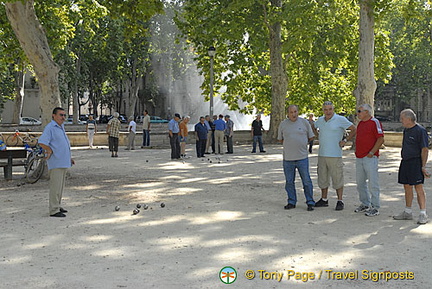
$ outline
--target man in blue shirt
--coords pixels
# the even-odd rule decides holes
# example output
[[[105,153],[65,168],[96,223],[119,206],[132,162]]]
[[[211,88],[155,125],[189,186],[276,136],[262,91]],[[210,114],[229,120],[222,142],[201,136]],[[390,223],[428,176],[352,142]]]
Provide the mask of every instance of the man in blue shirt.
[[[224,115],[220,114],[218,119],[213,122],[213,123],[215,127],[215,153],[223,154],[224,149],[223,144],[224,146],[224,132],[226,128],[226,124],[224,120],[223,119]]]
[[[180,131],[179,126],[180,114],[176,113],[175,114],[174,118],[169,121],[168,125],[170,142],[171,150],[171,159],[181,159],[180,156],[180,145],[179,136],[178,136]]]
[[[51,217],[66,217],[67,210],[63,209],[60,205],[64,188],[67,169],[71,167],[74,163],[74,161],[71,157],[70,143],[64,128],[64,122],[66,119],[65,109],[57,107],[53,110],[52,117],[52,121],[47,125],[38,141],[41,147],[44,149],[50,176],[49,189],[49,213]]]
[[[196,146],[197,156],[198,158],[203,157],[204,157],[205,150],[208,137],[208,127],[207,127],[205,122],[205,118],[201,116],[200,118],[200,122],[195,125],[196,142]]]
[[[333,103],[327,100],[323,105],[323,109],[324,115],[317,120],[314,125],[314,129],[318,129],[319,142],[318,165],[317,173],[318,175],[318,185],[321,189],[321,198],[315,205],[315,207],[328,207],[328,201],[327,197],[328,193],[328,188],[330,185],[330,177],[332,180],[332,185],[336,192],[338,199],[335,210],[342,211],[344,207],[343,198],[343,191],[344,185],[343,172],[342,149],[345,144],[355,136],[356,132],[356,127],[348,120],[346,118],[335,113]],[[349,135],[345,138],[344,136],[348,128],[350,131]]]

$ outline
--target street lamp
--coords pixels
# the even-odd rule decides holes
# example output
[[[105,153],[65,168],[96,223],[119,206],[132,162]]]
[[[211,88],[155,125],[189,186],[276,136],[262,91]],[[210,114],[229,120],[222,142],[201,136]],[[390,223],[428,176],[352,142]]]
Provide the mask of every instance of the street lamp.
[[[208,54],[210,57],[210,117],[214,116],[213,115],[213,98],[214,90],[213,92],[214,76],[214,71],[213,67],[214,61],[214,57],[216,53],[216,51],[215,47],[211,46],[208,50]]]

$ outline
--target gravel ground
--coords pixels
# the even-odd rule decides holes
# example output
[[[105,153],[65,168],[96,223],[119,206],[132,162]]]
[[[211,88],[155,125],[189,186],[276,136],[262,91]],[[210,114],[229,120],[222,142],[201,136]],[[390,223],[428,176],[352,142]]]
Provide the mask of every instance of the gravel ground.
[[[107,149],[94,149],[74,148],[73,155],[77,163],[70,171],[62,204],[69,212],[66,218],[49,218],[48,213],[48,180],[42,180],[32,185],[22,183],[23,170],[15,166],[13,181],[0,180],[0,226],[1,236],[0,259],[0,288],[227,288],[218,275],[223,267],[230,266],[236,270],[237,278],[231,288],[432,288],[430,277],[432,224],[418,226],[415,221],[395,221],[390,217],[404,208],[403,189],[397,182],[400,148],[384,148],[380,161],[381,214],[374,218],[352,212],[359,203],[355,185],[355,159],[352,151],[344,150],[345,172],[345,211],[335,211],[336,198],[334,190],[330,190],[330,207],[307,212],[299,178],[297,184],[299,201],[296,208],[288,211],[282,208],[286,203],[280,145],[270,145],[265,154],[250,154],[251,146],[235,146],[235,154],[216,157],[196,158],[191,145],[187,153],[193,157],[180,161],[170,161],[169,150],[161,149],[126,151],[122,148],[118,158],[111,158]],[[316,201],[320,194],[316,184],[316,146],[310,158],[311,170]],[[133,216],[132,211],[139,202],[150,207]],[[425,186],[427,194],[432,190],[429,179]],[[399,279],[382,280],[387,275]],[[413,210],[418,215],[418,207],[415,202]],[[119,211],[114,210],[115,206],[121,206]]]

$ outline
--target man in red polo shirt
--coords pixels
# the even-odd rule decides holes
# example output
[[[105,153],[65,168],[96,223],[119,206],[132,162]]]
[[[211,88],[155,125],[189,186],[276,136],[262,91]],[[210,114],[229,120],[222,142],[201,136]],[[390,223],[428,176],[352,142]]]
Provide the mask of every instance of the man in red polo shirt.
[[[379,149],[384,142],[384,136],[381,123],[371,115],[372,109],[369,104],[363,104],[358,107],[357,116],[360,121],[357,126],[356,139],[356,149],[355,153],[356,157],[356,174],[357,190],[359,194],[359,198],[361,203],[359,207],[355,209],[355,212],[364,212],[366,216],[375,216],[379,215],[380,201],[380,194],[378,170],[378,165]]]

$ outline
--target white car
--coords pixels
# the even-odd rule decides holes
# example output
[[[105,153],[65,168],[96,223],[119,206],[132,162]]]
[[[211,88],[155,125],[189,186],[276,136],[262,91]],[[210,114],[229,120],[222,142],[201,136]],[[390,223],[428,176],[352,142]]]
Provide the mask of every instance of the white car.
[[[41,125],[42,123],[42,122],[32,117],[21,117],[20,120],[20,125]]]

